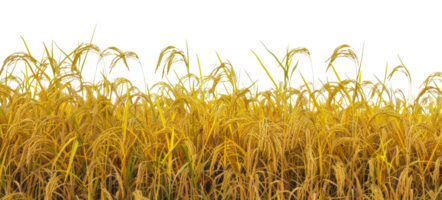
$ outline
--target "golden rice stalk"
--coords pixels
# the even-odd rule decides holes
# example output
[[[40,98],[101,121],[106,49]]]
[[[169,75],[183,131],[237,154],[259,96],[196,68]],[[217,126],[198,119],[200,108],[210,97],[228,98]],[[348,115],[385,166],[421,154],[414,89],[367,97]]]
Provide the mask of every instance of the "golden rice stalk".
[[[426,87],[429,83],[434,81],[437,78],[439,78],[439,79],[436,80],[441,80],[440,77],[441,79],[442,77],[442,72],[435,72],[431,74],[424,80],[425,81],[421,84],[420,88],[422,87]]]
[[[334,199],[338,198],[357,199],[438,199],[442,196],[440,173],[442,158],[442,116],[442,91],[436,82],[441,78],[439,73],[432,73],[425,81],[414,103],[407,103],[407,98],[401,90],[386,86],[396,72],[406,73],[411,84],[411,75],[403,64],[388,74],[386,68],[383,82],[362,81],[360,73],[356,80],[340,78],[332,62],[339,57],[346,57],[358,64],[356,53],[347,45],[339,46],[329,60],[339,82],[322,81],[322,88],[315,90],[305,79],[303,85],[293,89],[288,83],[274,81],[274,87],[260,92],[254,82],[248,86],[243,84],[230,62],[223,62],[217,53],[219,64],[208,76],[201,75],[201,62],[199,76],[189,73],[182,75],[175,73],[179,82],[161,81],[142,92],[127,78],[108,79],[106,72],[102,71],[102,80],[92,83],[82,79],[81,72],[88,50],[99,54],[101,60],[106,56],[115,56],[108,69],[113,69],[121,59],[129,69],[128,59],[140,60],[136,54],[111,47],[101,52],[95,45],[82,44],[63,58],[56,59],[51,47],[46,44],[41,62],[33,58],[25,42],[27,53],[20,52],[10,55],[3,63],[0,82],[0,199],[7,199],[203,199]],[[163,76],[168,74],[172,64],[181,58],[189,68],[188,55],[171,46],[161,52],[159,62],[166,56]],[[295,48],[284,59],[289,67],[294,54],[311,55],[306,48]],[[261,65],[272,79],[272,74],[255,54]],[[11,72],[23,66],[23,71],[20,76]],[[53,77],[45,73],[48,66],[53,69]],[[220,93],[220,86],[226,90]]]
[[[181,61],[184,65],[185,70],[189,64],[187,59],[185,59],[186,55],[185,51],[178,47],[174,45],[168,45],[168,46],[161,48],[157,55],[157,59],[156,59],[154,68],[152,74],[154,76],[156,76],[160,70],[161,69],[160,79],[169,79],[169,75],[172,70],[171,71],[172,66]]]
[[[24,61],[29,63],[29,62],[33,63],[37,63],[37,60],[34,58],[29,54],[22,52],[17,52],[13,54],[12,54],[6,58],[3,62],[2,68],[0,70],[0,75],[1,75],[6,65],[8,67],[15,63],[19,61]]]
[[[368,173],[370,180],[375,181],[376,177],[375,179],[375,171],[374,162],[374,158],[373,158],[368,161],[369,169],[369,175]]]
[[[382,200],[384,199],[384,195],[382,193],[381,189],[375,184],[370,184],[370,189],[372,193],[372,198],[377,200],[380,199],[378,200]]]
[[[128,51],[129,52],[124,52],[119,49],[115,47],[108,47],[100,53],[100,60],[108,56],[112,56],[111,55],[115,56],[110,65],[110,73],[116,65],[119,60],[123,60],[124,63],[129,72],[130,70],[127,61],[128,58],[130,58],[140,62],[138,55],[136,53]],[[116,52],[117,53],[112,53],[111,50]]]
[[[81,55],[90,51],[99,55],[100,55],[100,51],[99,47],[93,44],[84,44],[80,45],[74,50],[73,55],[74,56],[72,60],[71,67],[71,71],[74,72],[80,72],[80,69],[78,69],[77,64],[77,63],[79,60]]]
[[[136,181],[136,188],[138,189],[142,187],[142,185],[145,181],[145,179],[146,165],[145,163],[140,163],[138,167],[139,167],[138,170]]]
[[[315,67],[313,64],[313,57],[312,52],[308,47],[304,46],[298,46],[293,48],[292,48],[283,55],[281,59],[281,62],[285,63],[286,66],[287,64],[287,69],[291,69],[296,55],[299,55],[308,59],[309,60],[309,64],[311,81],[312,83],[316,83],[316,76]]]
[[[143,196],[141,191],[139,190],[135,190],[137,191],[133,192],[134,198],[136,200],[148,200],[150,199]]]
[[[52,199],[52,195],[57,188],[57,187],[60,183],[59,184],[60,176],[55,175],[58,173],[54,172],[53,172],[51,176],[51,178],[49,178],[49,180],[45,188],[45,199]]]
[[[224,72],[229,80],[230,84],[230,87],[226,86],[226,84],[225,83],[221,83],[222,86],[225,91],[230,91],[231,88],[234,93],[237,89],[237,84],[238,84],[233,77],[233,74],[227,68],[226,64],[221,56],[221,54],[216,47],[213,47],[212,50],[213,54],[215,54],[215,56]]]
[[[104,187],[103,183],[100,183],[101,190],[101,194],[102,198],[106,197],[108,199],[114,199],[114,197],[112,197],[112,195],[108,192],[110,191],[107,191],[106,187]]]
[[[409,99],[408,99],[411,103],[412,99],[412,90],[411,86],[412,82],[411,75],[407,68],[403,65],[399,65],[393,69],[388,76],[388,80],[391,80],[392,77],[395,73],[400,72],[402,73],[408,78],[409,82]]]
[[[331,63],[333,63],[339,58],[345,58],[350,60],[354,66],[354,72],[355,76],[358,69],[357,63],[359,63],[359,57],[358,52],[356,48],[350,44],[346,43],[339,45],[332,49],[331,55],[327,57],[322,63],[326,65],[324,69],[324,73],[328,73],[330,71],[331,67]]]
[[[340,198],[343,194],[344,196],[344,189],[346,174],[342,163],[340,162],[339,162],[334,165],[333,164],[333,169],[335,172],[335,176],[337,181],[336,186],[337,184],[337,193]]]

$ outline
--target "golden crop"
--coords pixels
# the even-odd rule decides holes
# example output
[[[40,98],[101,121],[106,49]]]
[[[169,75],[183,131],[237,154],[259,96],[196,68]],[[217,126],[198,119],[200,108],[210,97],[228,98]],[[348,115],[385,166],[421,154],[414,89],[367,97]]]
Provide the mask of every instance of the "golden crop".
[[[90,83],[83,79],[82,70],[88,53],[97,53],[101,59],[110,56],[114,58],[109,67],[110,71],[121,61],[128,68],[127,59],[139,60],[136,54],[111,47],[102,51],[94,44],[82,44],[70,53],[62,51],[64,59],[56,60],[45,45],[45,57],[38,62],[29,51],[14,53],[5,59],[0,72],[0,199],[275,199],[441,199],[441,179],[442,145],[441,126],[442,92],[437,84],[442,78],[442,73],[432,73],[422,85],[422,89],[414,100],[411,94],[407,99],[402,91],[386,88],[386,82],[398,71],[408,76],[411,91],[411,76],[403,63],[374,83],[361,80],[361,65],[354,51],[347,45],[338,46],[328,61],[339,81],[322,83],[320,88],[315,88],[302,78],[305,84],[296,89],[290,83],[297,65],[292,65],[293,54],[311,55],[306,48],[289,49],[282,61],[275,57],[284,73],[284,81],[277,84],[257,55],[257,60],[274,84],[274,89],[259,92],[256,85],[241,87],[232,65],[218,57],[221,64],[206,76],[188,73],[180,78],[177,84],[162,82],[140,90],[127,79],[121,78],[110,81],[104,73],[101,81]],[[189,55],[170,45],[161,52],[156,69],[162,69],[162,75],[167,76],[174,62],[183,61],[189,72]],[[332,62],[341,56],[355,61],[358,76],[353,79],[341,80]],[[11,75],[16,65],[23,68],[23,77]],[[225,95],[219,91],[228,88]]]

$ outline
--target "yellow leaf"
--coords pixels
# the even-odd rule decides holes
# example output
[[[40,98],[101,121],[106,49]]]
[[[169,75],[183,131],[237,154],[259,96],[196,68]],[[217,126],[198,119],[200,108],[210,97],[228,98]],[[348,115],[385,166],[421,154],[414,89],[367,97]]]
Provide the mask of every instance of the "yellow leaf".
[[[259,66],[267,77],[272,85],[281,96],[282,97],[284,97],[279,89],[278,85],[276,82],[276,80],[272,73],[259,55],[252,47],[247,45],[246,48],[246,50],[250,52],[252,54]]]
[[[66,182],[67,178],[70,173],[70,169],[72,165],[75,154],[78,147],[79,143],[77,139],[75,139],[73,144],[73,148],[72,149],[70,158],[67,170],[66,169],[66,174],[64,182]]]
[[[61,154],[64,150],[72,141],[76,139],[77,138],[71,138],[62,148],[55,159],[54,159],[53,163],[52,168],[54,168],[57,162],[57,161]]]
[[[6,160],[6,158],[9,148],[6,148],[5,154],[4,154],[0,168],[0,178],[1,178],[3,170],[4,164]]]
[[[67,85],[71,83],[73,81],[68,81],[70,82],[65,83],[62,87],[53,94],[49,97],[51,97],[57,94],[63,90],[63,89],[67,87]]]
[[[166,127],[165,120],[163,116],[162,111],[159,104],[157,100],[155,100],[156,102],[157,107],[160,115],[161,121],[162,119],[163,128],[165,128]]]

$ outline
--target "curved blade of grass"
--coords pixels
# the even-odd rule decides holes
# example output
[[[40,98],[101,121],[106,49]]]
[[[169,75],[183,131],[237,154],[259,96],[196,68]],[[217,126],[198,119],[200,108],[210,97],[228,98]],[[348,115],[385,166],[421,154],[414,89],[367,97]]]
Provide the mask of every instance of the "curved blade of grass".
[[[126,176],[125,180],[126,192],[129,191],[129,186],[130,186],[129,182],[132,178],[132,172],[131,174],[132,167],[133,165],[131,161],[133,158],[134,151],[131,151],[130,156],[128,160],[128,163],[126,169]]]
[[[124,111],[123,120],[122,129],[123,127],[123,143],[125,143],[126,139],[127,122],[128,114],[129,111],[128,110],[130,106],[130,101],[129,90],[128,83],[126,83],[126,89],[127,93],[126,106]]]
[[[361,55],[359,57],[359,64],[358,71],[356,77],[356,79],[357,83],[361,83],[363,77],[364,71],[364,65],[365,55],[365,51],[367,44],[367,39],[365,38],[363,38],[361,44]]]
[[[204,91],[204,85],[206,84],[203,84],[203,72],[204,74],[203,67],[203,63],[202,65],[200,54],[197,52],[193,52],[193,56],[195,57],[196,67],[198,70],[198,75],[200,78],[200,85],[201,91]]]
[[[69,162],[66,174],[64,181],[65,182],[66,182],[68,175],[71,174],[70,171],[70,169],[72,165],[75,154],[79,144],[79,142],[77,138],[73,138],[74,140],[72,149],[71,154],[69,161]]]
[[[284,43],[284,54],[286,54],[287,55],[292,47],[292,41],[286,41],[288,42]],[[284,64],[286,64],[288,66],[285,62]]]
[[[172,73],[175,78],[181,86],[185,92],[189,92],[188,91],[186,87],[181,79],[181,77],[177,70],[174,68],[172,68]]]
[[[178,171],[176,175],[174,176],[176,177],[181,173],[183,172],[186,167],[186,166],[190,164],[190,162],[186,162]]]
[[[51,74],[54,73],[55,73],[54,64],[52,62],[53,58],[55,61],[55,39],[53,38],[51,38],[49,43],[50,47],[50,56],[49,56],[47,51],[46,53],[46,57],[47,55],[49,63],[51,70]]]
[[[33,53],[32,54],[31,46],[30,48],[28,42],[23,34],[17,33],[17,35],[22,43],[24,48],[25,48],[26,53],[28,53],[33,57],[35,57]],[[25,71],[23,72],[25,72],[23,80],[25,84],[25,88],[23,89],[27,90],[30,85],[26,84],[28,83],[29,72],[28,71],[28,67],[31,68],[32,68],[31,63],[26,63],[26,60],[23,64]],[[34,64],[35,66],[35,63]]]
[[[157,100],[158,99],[155,99],[156,105],[158,109],[159,113],[163,126],[164,129],[166,127],[165,120],[163,116],[163,114],[159,104]]]
[[[73,141],[77,138],[72,138],[68,140],[69,141],[65,143],[67,144],[63,145],[63,146],[59,153],[58,154],[56,158],[55,156],[55,158],[52,163],[53,163],[52,166],[52,168],[54,168],[57,162],[59,157],[60,157],[61,153],[62,152],[63,152],[66,147]]]
[[[53,46],[54,42],[52,40],[51,47],[51,57],[53,58],[54,57],[53,54]]]
[[[431,167],[431,162],[436,152],[437,149],[438,151],[438,147],[442,139],[442,137],[440,137],[435,147],[434,148],[428,161],[428,163],[424,171],[424,175],[425,173],[429,167],[430,165]]]
[[[387,81],[387,77],[389,72],[388,70],[390,69],[390,58],[388,57],[385,58],[384,69],[384,73],[382,77],[382,83],[386,83],[384,82]]]
[[[333,63],[330,64],[331,66],[332,73],[336,80],[340,83],[342,80],[341,74],[339,72],[337,67],[336,69],[336,65]]]
[[[3,109],[0,107],[0,112],[3,116],[7,117],[6,116]]]
[[[0,168],[0,175],[1,185],[4,189],[5,185],[4,181],[2,177],[4,176],[2,175],[3,173],[4,164],[6,160],[6,158],[9,148],[6,148],[6,150],[2,159],[1,165]]]
[[[164,157],[162,161],[161,160],[161,164],[165,164],[164,163],[168,157],[172,152],[179,144],[180,140],[168,151],[168,152]]]
[[[377,72],[371,72],[371,77],[373,77],[376,82],[382,82],[381,76],[380,78],[376,73]]]
[[[209,132],[207,138],[207,140],[206,140],[202,149],[202,151],[198,160],[196,167],[198,170],[202,157],[202,156],[204,153],[207,143],[209,140],[212,133],[212,131],[215,125],[216,120],[216,116],[215,119]]]
[[[190,73],[191,67],[190,68],[191,58],[190,49],[189,36],[184,36],[184,52],[186,52],[187,66],[185,68],[186,72],[184,73]]]
[[[262,47],[265,51],[265,52],[271,56],[277,65],[279,65],[282,69],[282,78],[284,82],[284,89],[283,87],[284,93],[288,87],[289,83],[289,73],[287,69],[287,66],[282,63],[281,60],[278,55],[268,47],[266,43],[261,39],[263,38],[258,38],[258,42]],[[284,121],[287,117],[287,104],[285,100],[284,101]],[[288,52],[289,48],[286,44],[285,49],[285,51]]]
[[[63,90],[63,89],[67,87],[67,85],[68,85],[73,81],[70,81],[66,83],[61,87],[59,88],[61,89],[59,89],[54,93],[49,97],[51,97],[57,94]]]
[[[54,45],[55,49],[56,49],[64,55],[62,59],[61,58],[60,63],[63,63],[64,60],[68,59],[68,61],[72,63],[72,59],[71,57],[74,52],[73,49],[74,51],[77,47],[76,45],[69,53],[64,50],[56,40],[54,40]]]
[[[28,62],[24,61],[23,65],[23,69],[22,67],[20,71],[19,69],[19,73],[23,78],[23,84],[21,89],[25,91],[29,91],[30,82],[29,81],[29,71]]]
[[[272,56],[272,57],[276,64],[280,66],[282,69],[283,77],[284,79],[287,78],[288,73],[286,68],[287,68],[281,61],[281,60],[277,54],[273,51],[267,45],[262,39],[263,38],[258,38],[258,42],[268,55]]]
[[[46,44],[46,41],[42,40],[40,40],[41,46],[43,46],[43,48],[46,54],[46,56],[48,59],[49,63],[51,67],[51,73],[54,74],[54,75],[51,76],[55,78],[55,70],[54,64],[50,53],[48,48],[48,44]],[[37,79],[37,83],[40,88],[47,99],[47,94],[45,88],[44,90],[43,86],[40,81],[38,76],[35,78]],[[43,73],[46,77],[46,79],[51,80],[48,74],[45,73],[45,71],[39,68],[40,71],[43,71]],[[53,42],[51,40],[51,47],[53,46]],[[32,70],[31,68],[32,73],[34,73]],[[38,67],[37,65],[36,67]]]
[[[77,69],[80,73],[81,67],[81,65],[82,67],[84,62],[85,64],[83,57],[79,57],[81,58],[78,58],[77,65]],[[78,47],[82,45],[83,43],[80,38],[76,38],[78,39],[75,41],[75,46]]]
[[[278,91],[279,95],[281,95],[281,97],[284,97],[284,94],[283,96],[280,89],[279,91],[278,83],[277,85],[276,80],[272,73],[266,65],[259,54],[250,46],[248,45],[246,45],[246,50],[251,53],[262,70],[269,80],[273,87],[275,87],[276,91]]]
[[[184,150],[187,162],[188,163],[190,164],[189,170],[190,176],[192,179],[193,184],[195,188],[198,188],[196,182],[196,176],[195,178],[193,163],[188,152],[187,146],[184,144],[181,145],[181,146],[183,149]]]
[[[170,147],[169,148],[169,152],[166,154],[170,156],[167,156],[163,159],[168,159],[168,164],[167,162],[168,166],[167,165],[168,169],[168,174],[170,175],[172,171],[172,151],[174,147],[174,142],[175,132],[173,127],[172,125],[171,131],[172,131]]]
[[[46,41],[42,40],[40,40],[40,43],[43,48],[44,51],[49,62],[49,63],[51,70],[51,74],[53,74],[55,73],[54,60],[56,60],[51,57],[48,47],[48,44],[46,44]],[[46,74],[46,69],[42,69],[37,65],[36,64],[37,69],[39,69],[49,82],[51,79],[47,73]],[[55,78],[55,76],[53,75],[51,76]],[[53,45],[52,43],[51,45]],[[38,79],[38,76],[37,77]]]
[[[319,85],[320,83],[322,87],[325,83],[323,79],[321,77],[317,76],[316,79],[317,81],[318,79]]]
[[[7,81],[9,76],[10,76],[11,76],[13,72],[14,72],[16,67],[18,63],[19,62],[16,62],[13,69],[12,70],[9,74],[9,75],[8,77],[8,75],[6,72],[5,75],[5,81],[8,85],[8,82]]]
[[[90,37],[89,38],[89,43],[94,43],[95,38],[97,34],[98,26],[100,26],[100,20],[96,20],[94,23],[94,27],[93,25],[92,30]],[[85,57],[83,57],[81,58],[82,62],[80,67],[81,73],[84,73],[84,69],[86,65],[87,61],[89,58],[89,53],[86,53]]]
[[[249,85],[253,80],[253,78],[249,71],[246,67],[242,67],[241,70],[244,74],[245,76],[246,74],[246,77],[249,82]]]
[[[293,78],[293,77],[295,74],[298,68],[301,63],[301,59],[297,58],[294,65],[292,65],[290,69],[289,76],[292,80]]]
[[[20,40],[23,45],[23,48],[24,46],[26,52],[30,54],[31,54],[31,56],[35,57],[33,53],[32,52],[31,48],[28,43],[28,42],[23,34],[19,33],[17,33],[18,38],[20,38]]]

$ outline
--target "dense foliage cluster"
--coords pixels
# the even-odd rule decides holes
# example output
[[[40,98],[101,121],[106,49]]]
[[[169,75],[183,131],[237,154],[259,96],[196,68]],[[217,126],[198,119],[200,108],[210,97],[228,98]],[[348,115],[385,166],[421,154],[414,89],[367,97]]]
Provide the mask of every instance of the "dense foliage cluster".
[[[257,64],[261,64],[274,84],[274,89],[259,92],[256,84],[241,88],[235,71],[229,62],[224,62],[218,57],[221,64],[206,76],[189,73],[180,78],[177,84],[159,82],[149,88],[138,89],[126,78],[111,80],[102,72],[102,81],[91,83],[82,78],[83,65],[88,53],[96,53],[101,58],[112,56],[111,70],[121,61],[128,67],[127,59],[139,60],[136,54],[111,47],[102,51],[94,44],[82,44],[69,54],[62,51],[64,59],[56,61],[51,50],[45,47],[45,57],[38,62],[29,51],[15,53],[5,59],[0,72],[0,198],[5,199],[325,199],[333,198],[338,199],[440,199],[442,150],[441,122],[442,92],[436,84],[442,79],[442,73],[433,73],[425,80],[415,101],[410,94],[408,98],[400,91],[386,87],[386,82],[397,72],[403,72],[408,78],[411,86],[411,77],[406,67],[402,64],[376,82],[361,81],[361,65],[354,51],[347,45],[339,46],[327,62],[339,81],[322,83],[320,88],[316,88],[301,76],[305,84],[296,89],[290,83],[297,65],[292,65],[293,54],[310,55],[306,48],[291,49],[281,61],[269,51],[277,60],[284,73],[284,82],[276,83],[257,55]],[[189,55],[171,46],[161,51],[157,70],[164,61],[163,76],[167,76],[174,62],[183,61],[189,72]],[[332,63],[338,56],[354,60],[358,74],[354,79],[341,80]],[[23,77],[12,76],[12,66],[23,67]]]

